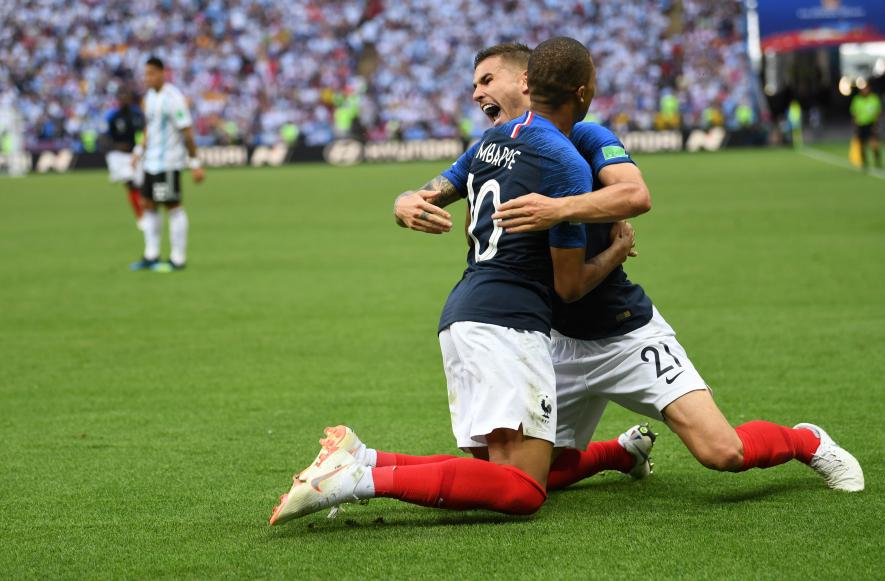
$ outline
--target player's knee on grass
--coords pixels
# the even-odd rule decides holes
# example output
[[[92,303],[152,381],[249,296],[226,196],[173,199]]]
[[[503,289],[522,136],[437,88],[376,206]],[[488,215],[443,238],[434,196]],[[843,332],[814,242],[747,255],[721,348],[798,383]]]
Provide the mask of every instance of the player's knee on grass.
[[[488,458],[492,462],[500,465],[514,467],[540,485],[543,491],[545,487],[551,461],[553,446],[552,442],[540,439],[524,436],[521,427],[517,430],[505,429],[498,429],[487,435],[488,451]]]
[[[536,513],[544,503],[547,495],[540,485],[518,469],[508,466],[506,467],[514,476],[513,480],[514,485],[509,487],[503,492],[500,504],[504,512],[515,515],[530,515]]]
[[[705,467],[713,470],[722,471],[736,471],[741,469],[743,465],[743,453],[742,444],[735,434],[734,438],[721,437],[715,440],[706,442],[697,449],[691,450],[696,459]]]
[[[696,459],[707,468],[720,471],[739,471],[743,465],[743,445],[739,436],[718,408],[708,390],[699,390],[685,394],[665,408],[663,412],[666,423],[680,438]]]
[[[455,458],[439,463],[405,467],[393,474],[393,482],[400,484],[391,488],[393,494],[381,492],[380,496],[394,497],[421,505],[454,510],[484,509],[511,515],[529,515],[535,513],[543,504],[547,496],[544,487],[526,473],[516,467],[481,461],[470,458]],[[376,478],[376,495],[380,489]]]

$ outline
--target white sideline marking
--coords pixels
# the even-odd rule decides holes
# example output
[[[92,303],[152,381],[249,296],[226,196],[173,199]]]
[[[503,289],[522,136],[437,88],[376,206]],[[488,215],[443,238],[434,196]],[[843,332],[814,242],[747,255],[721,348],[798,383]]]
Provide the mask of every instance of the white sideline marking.
[[[850,170],[856,173],[864,173],[862,171],[841,158],[823,151],[812,148],[806,147],[801,149],[796,150],[796,152],[812,159]],[[885,172],[874,168],[868,168],[865,175],[879,179],[885,180]]]

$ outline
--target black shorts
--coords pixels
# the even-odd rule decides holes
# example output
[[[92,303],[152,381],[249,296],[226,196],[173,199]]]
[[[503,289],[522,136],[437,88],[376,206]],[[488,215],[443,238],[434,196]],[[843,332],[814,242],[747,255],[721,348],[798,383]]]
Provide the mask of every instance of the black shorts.
[[[165,204],[173,204],[181,202],[181,172],[177,170],[173,171],[169,171],[159,174],[152,174],[145,171],[141,194],[143,198],[151,200],[156,203]]]
[[[876,134],[875,130],[877,125],[874,123],[867,125],[861,126],[857,126],[857,136],[862,143],[864,143],[870,140],[870,138],[875,138]]]

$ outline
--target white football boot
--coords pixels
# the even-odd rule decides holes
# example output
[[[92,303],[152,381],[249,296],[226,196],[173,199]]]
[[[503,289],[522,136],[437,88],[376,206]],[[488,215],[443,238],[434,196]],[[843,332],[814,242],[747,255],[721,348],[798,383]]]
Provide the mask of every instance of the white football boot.
[[[635,479],[641,479],[646,477],[652,473],[654,465],[651,461],[650,455],[657,436],[650,428],[648,423],[644,422],[630,428],[622,434],[618,436],[618,443],[628,452],[636,458],[636,464],[628,474]]]
[[[367,465],[365,457],[366,453],[366,447],[355,434],[352,429],[346,426],[341,425],[324,429],[325,437],[319,440],[321,449],[314,461],[296,477],[304,479],[311,478],[322,471],[320,467],[328,456],[339,450],[344,450],[354,457],[357,463]]]
[[[293,477],[293,485],[287,494],[281,496],[280,503],[274,510],[269,521],[272,526],[282,524],[292,519],[297,518],[344,503],[361,501],[356,495],[357,486],[371,468],[362,465],[349,453],[343,449],[338,449],[323,458],[319,464],[309,467],[311,474],[306,476],[308,469]]]
[[[349,452],[360,464],[365,464],[365,459],[363,457],[367,448],[356,435],[352,429],[343,425],[324,428],[325,438],[320,440],[320,445],[329,450],[341,448]]]
[[[799,423],[793,429],[809,429],[820,438],[820,445],[813,455],[809,465],[814,470],[822,477],[830,488],[848,492],[862,491],[865,485],[864,476],[862,469],[857,459],[845,449],[839,446],[823,429],[816,425],[808,423]]]

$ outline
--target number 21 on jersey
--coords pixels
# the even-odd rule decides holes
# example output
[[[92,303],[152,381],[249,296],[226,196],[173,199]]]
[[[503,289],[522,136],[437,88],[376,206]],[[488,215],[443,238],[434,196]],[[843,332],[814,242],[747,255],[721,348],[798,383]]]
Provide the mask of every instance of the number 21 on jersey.
[[[470,214],[471,220],[468,229],[468,234],[473,241],[475,262],[479,262],[492,259],[497,253],[499,240],[504,230],[492,220],[491,215],[501,206],[501,190],[499,182],[494,179],[487,180],[476,193],[473,185],[474,175],[469,172],[467,182],[468,201],[470,206]],[[492,197],[491,211],[480,217],[483,202],[490,193]],[[485,238],[482,242],[479,238]]]

